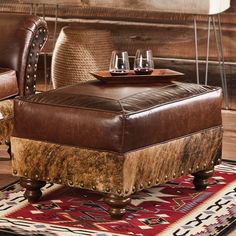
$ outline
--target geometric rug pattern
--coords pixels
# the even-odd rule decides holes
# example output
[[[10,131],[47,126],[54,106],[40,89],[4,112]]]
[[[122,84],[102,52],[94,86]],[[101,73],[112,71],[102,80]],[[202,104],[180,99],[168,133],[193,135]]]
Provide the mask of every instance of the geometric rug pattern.
[[[214,176],[209,181],[210,185],[206,191],[200,192],[195,190],[192,184],[193,176],[186,176],[175,179],[163,185],[144,190],[133,195],[131,204],[128,207],[125,217],[121,220],[112,220],[107,211],[107,206],[103,201],[103,195],[90,191],[57,185],[47,184],[43,189],[43,196],[38,204],[29,204],[23,196],[23,189],[17,182],[2,189],[0,193],[0,231],[4,236],[4,232],[11,232],[11,235],[22,235],[71,236],[75,235],[98,236],[107,236],[111,235],[116,236],[122,235],[143,236],[168,235],[179,236],[199,236],[222,235],[227,231],[235,227],[236,221],[236,166],[228,163],[223,163],[215,168]]]

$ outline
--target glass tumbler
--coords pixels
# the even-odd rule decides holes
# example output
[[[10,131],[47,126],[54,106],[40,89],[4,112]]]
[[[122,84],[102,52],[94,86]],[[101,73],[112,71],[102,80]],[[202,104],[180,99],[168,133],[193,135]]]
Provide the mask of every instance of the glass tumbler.
[[[152,73],[154,69],[154,65],[152,51],[150,50],[144,50],[138,49],[136,52],[134,63],[134,70],[136,74],[141,75],[151,74]]]
[[[129,63],[128,52],[126,51],[112,51],[112,53],[111,57],[109,70],[112,76],[113,75],[127,75],[129,73],[130,67]]]

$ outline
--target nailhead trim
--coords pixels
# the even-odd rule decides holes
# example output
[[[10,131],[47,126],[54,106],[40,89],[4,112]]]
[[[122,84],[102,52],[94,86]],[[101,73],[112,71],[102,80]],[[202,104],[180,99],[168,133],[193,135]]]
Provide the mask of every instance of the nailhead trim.
[[[31,47],[28,58],[27,63],[26,73],[25,84],[25,95],[27,95],[34,94],[36,90],[36,84],[35,86],[36,78],[36,73],[38,65],[38,61],[40,53],[39,53],[43,46],[46,41],[47,37],[47,30],[43,28],[39,28],[37,33],[35,34]]]

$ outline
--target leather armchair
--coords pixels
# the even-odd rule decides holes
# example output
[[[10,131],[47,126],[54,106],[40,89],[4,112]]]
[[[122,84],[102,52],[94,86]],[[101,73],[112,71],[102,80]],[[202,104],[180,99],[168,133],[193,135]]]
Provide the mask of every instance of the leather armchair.
[[[26,96],[35,93],[36,89],[36,77],[37,65],[39,57],[39,54],[47,39],[48,32],[46,22],[38,17],[37,16],[17,14],[1,13],[0,16],[0,143],[6,142],[9,145],[9,140],[13,127],[13,98],[16,96]]]

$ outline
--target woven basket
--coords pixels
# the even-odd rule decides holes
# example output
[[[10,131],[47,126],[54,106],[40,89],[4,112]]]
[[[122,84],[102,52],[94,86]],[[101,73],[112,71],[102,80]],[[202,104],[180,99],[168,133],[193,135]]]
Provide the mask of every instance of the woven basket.
[[[108,70],[111,53],[114,48],[112,38],[110,32],[105,30],[97,29],[93,28],[89,28],[79,27],[81,28],[64,27],[61,31],[55,47],[52,59],[52,77],[53,87],[56,88],[60,87],[74,84],[83,81],[87,81],[95,78],[88,72],[93,72],[101,70]]]

